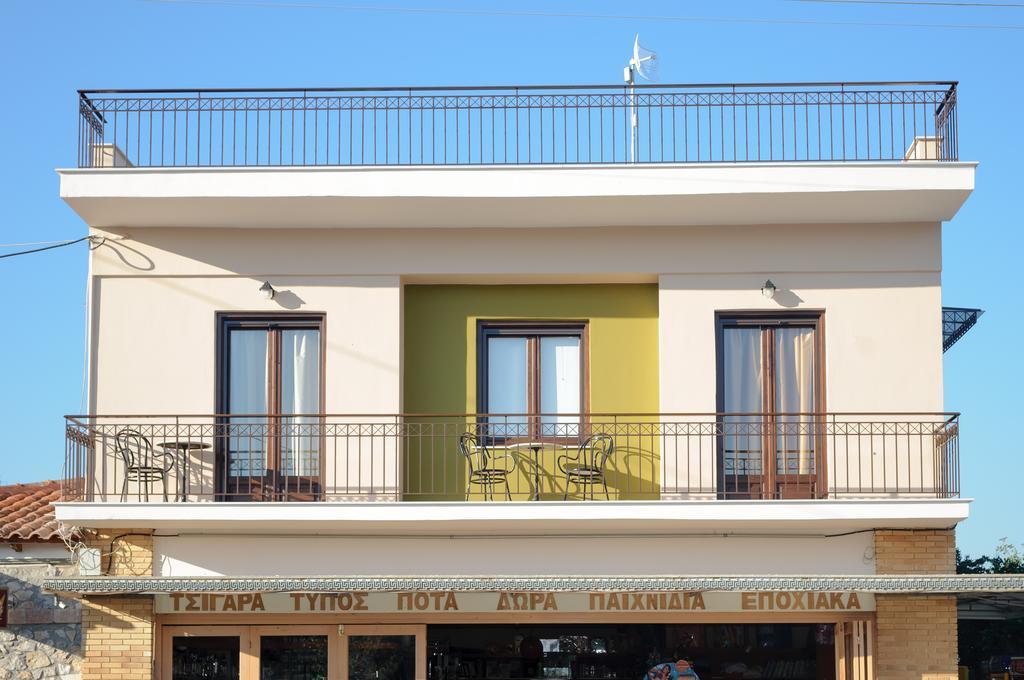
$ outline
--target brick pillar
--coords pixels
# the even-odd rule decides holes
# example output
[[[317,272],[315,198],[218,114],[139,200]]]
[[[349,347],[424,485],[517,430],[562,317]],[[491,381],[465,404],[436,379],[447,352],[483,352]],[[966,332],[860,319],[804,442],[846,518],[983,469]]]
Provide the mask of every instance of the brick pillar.
[[[955,574],[955,536],[953,530],[876,530],[874,537],[876,574],[886,574]]]
[[[957,680],[957,638],[956,597],[949,595],[881,595],[876,596],[877,616],[876,666],[879,680]],[[955,572],[955,538],[953,530],[877,530],[875,534],[875,561],[877,574],[949,574]]]
[[[154,605],[152,596],[130,596],[91,597],[83,601],[82,616],[83,651],[82,680],[96,680],[107,678],[114,680],[151,680],[153,676],[154,634]],[[99,530],[84,539],[86,543],[100,551],[102,573],[108,577],[153,575],[153,544],[151,531],[142,529]]]
[[[153,600],[151,596],[92,597],[84,601],[82,610],[83,648],[82,680],[98,680],[106,678],[113,680],[151,680],[153,671],[154,625]]]

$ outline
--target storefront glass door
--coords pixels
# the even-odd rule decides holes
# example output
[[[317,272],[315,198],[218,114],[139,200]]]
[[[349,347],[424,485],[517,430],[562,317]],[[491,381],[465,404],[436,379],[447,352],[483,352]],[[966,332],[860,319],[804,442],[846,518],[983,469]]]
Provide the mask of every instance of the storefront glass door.
[[[175,626],[165,628],[163,638],[161,679],[166,680],[244,680],[252,676],[251,657],[247,654],[249,646],[249,628],[244,626]]]
[[[220,626],[164,626],[160,679],[165,680],[426,680],[425,625],[389,626],[329,625]]]
[[[343,677],[340,672],[331,668],[332,656],[338,658],[337,643],[332,643],[332,638],[337,638],[337,629],[333,626],[301,626],[284,625],[271,627],[263,626],[254,628],[253,640],[259,680],[337,680]],[[333,655],[331,647],[335,648]]]
[[[343,626],[342,661],[345,680],[424,680],[426,676],[425,637],[425,626],[413,625],[409,626]]]

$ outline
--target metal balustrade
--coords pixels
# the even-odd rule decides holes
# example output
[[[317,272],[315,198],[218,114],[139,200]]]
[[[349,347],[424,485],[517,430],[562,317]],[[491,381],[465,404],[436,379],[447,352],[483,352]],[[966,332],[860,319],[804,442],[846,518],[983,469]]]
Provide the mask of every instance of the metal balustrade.
[[[873,82],[603,86],[552,86],[154,90],[79,90],[78,167],[211,167],[561,165],[680,163],[954,161],[958,159],[956,82]]]
[[[807,414],[711,413],[707,414],[397,415],[349,415],[67,416],[66,455],[62,497],[68,501],[222,502],[227,501],[365,501],[689,500],[955,497],[959,495],[958,414]],[[596,445],[601,438],[611,450],[604,461]]]

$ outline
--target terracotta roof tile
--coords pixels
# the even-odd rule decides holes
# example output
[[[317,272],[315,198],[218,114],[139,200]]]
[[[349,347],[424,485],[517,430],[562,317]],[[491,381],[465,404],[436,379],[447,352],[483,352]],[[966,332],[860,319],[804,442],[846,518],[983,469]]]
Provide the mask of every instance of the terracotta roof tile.
[[[41,482],[0,486],[0,541],[53,541],[60,540],[57,523],[52,503],[60,499],[60,483],[55,480]]]

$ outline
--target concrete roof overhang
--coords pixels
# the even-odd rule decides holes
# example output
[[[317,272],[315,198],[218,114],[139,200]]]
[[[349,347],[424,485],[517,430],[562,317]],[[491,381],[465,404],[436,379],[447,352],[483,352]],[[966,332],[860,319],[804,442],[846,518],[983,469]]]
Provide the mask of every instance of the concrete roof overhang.
[[[950,221],[973,190],[976,164],[959,162],[789,163],[556,166],[145,168],[59,169],[61,197],[92,227],[106,229],[160,227],[222,228],[226,227],[263,228],[599,227],[928,222]]]

